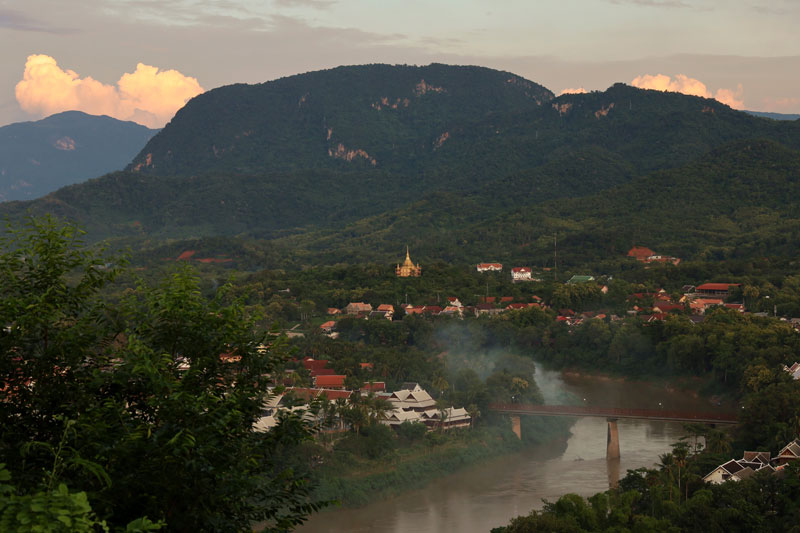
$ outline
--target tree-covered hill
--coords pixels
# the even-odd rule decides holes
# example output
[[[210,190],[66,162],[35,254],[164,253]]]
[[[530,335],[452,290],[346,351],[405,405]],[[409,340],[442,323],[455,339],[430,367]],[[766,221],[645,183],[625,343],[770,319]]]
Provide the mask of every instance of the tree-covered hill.
[[[107,116],[92,116],[75,110],[56,114],[38,121],[14,123],[0,128],[0,201],[25,200],[37,198],[64,186],[122,169],[157,131],[132,122],[120,121]]]
[[[410,171],[415,170],[448,142],[453,127],[483,120],[487,117],[537,108],[554,98],[550,90],[513,74],[480,67],[461,67],[433,64],[425,67],[377,65],[343,67],[293,76],[257,85],[238,84],[215,89],[192,99],[156,138],[152,139],[130,165],[128,170],[161,174],[189,174],[208,171],[251,173],[267,170],[291,170],[323,167],[338,169],[369,168]]]
[[[684,167],[651,173],[634,179],[623,185],[576,198],[526,203],[524,195],[514,195],[514,190],[503,190],[504,179],[468,196],[446,193],[433,194],[403,208],[352,223],[339,230],[320,230],[277,240],[280,245],[305,252],[305,263],[325,262],[334,263],[348,257],[363,260],[389,260],[397,255],[397,247],[407,242],[416,252],[416,259],[429,262],[438,259],[455,262],[492,261],[518,261],[525,264],[552,265],[554,236],[558,235],[560,260],[567,265],[585,265],[611,258],[621,258],[633,244],[644,244],[664,254],[687,258],[712,258],[784,256],[795,254],[800,241],[800,153],[770,140],[737,141],[715,149]],[[485,200],[495,184],[495,202]]]
[[[605,91],[554,97],[547,89],[509,73],[476,67],[434,65],[424,67],[371,65],[314,72],[257,85],[235,85],[210,91],[190,101],[132,162],[129,169],[60,190],[34,202],[11,202],[0,205],[0,214],[15,219],[27,213],[52,213],[78,222],[89,231],[89,239],[122,238],[135,248],[156,249],[163,241],[229,236],[264,242],[264,250],[291,250],[292,262],[305,264],[394,257],[408,243],[422,260],[517,260],[540,265],[550,260],[555,233],[565,248],[565,261],[585,263],[624,252],[633,243],[662,247],[658,251],[684,257],[700,254],[734,255],[788,250],[793,222],[794,183],[784,179],[796,171],[796,150],[800,150],[800,121],[775,121],[738,112],[712,99],[638,89],[617,83]]]

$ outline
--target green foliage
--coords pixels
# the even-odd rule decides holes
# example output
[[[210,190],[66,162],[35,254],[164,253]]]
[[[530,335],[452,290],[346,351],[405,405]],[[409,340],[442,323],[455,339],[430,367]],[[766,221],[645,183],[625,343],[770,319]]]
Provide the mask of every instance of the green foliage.
[[[269,351],[259,348],[265,337],[255,333],[254,321],[223,287],[209,300],[200,293],[197,280],[188,268],[179,269],[157,287],[139,286],[114,306],[100,298],[99,292],[117,273],[99,253],[82,247],[75,229],[47,219],[5,234],[0,259],[0,282],[6,290],[0,302],[0,346],[4,354],[0,366],[4,386],[0,406],[0,456],[6,463],[21,494],[34,494],[36,498],[58,498],[61,505],[87,519],[96,515],[114,529],[126,527],[145,529],[151,524],[144,517],[164,521],[170,529],[249,531],[252,523],[259,520],[278,532],[298,524],[321,505],[309,499],[310,486],[282,461],[284,455],[311,434],[308,425],[297,417],[284,417],[276,430],[262,436],[251,429],[268,397],[268,373],[283,356],[284,344],[272,338]],[[93,514],[81,504],[87,497]],[[72,494],[62,485],[81,491]]]

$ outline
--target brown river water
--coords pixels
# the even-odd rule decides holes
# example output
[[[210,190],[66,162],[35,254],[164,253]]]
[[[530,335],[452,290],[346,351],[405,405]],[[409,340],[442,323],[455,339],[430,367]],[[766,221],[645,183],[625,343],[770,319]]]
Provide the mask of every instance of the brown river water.
[[[488,532],[494,527],[507,524],[511,518],[542,508],[543,500],[554,501],[563,494],[572,493],[587,496],[609,489],[609,482],[631,469],[653,466],[664,452],[686,434],[681,423],[657,421],[618,420],[621,460],[609,463],[605,460],[607,427],[605,418],[576,418],[568,440],[528,448],[518,453],[504,456],[470,467],[414,490],[355,509],[334,509],[316,515],[297,531],[301,533],[343,532],[386,533]],[[674,410],[729,411],[735,406],[719,406],[708,399],[660,384],[568,375],[538,369],[536,379],[548,404],[563,403],[566,392],[577,403],[600,407],[638,408]]]

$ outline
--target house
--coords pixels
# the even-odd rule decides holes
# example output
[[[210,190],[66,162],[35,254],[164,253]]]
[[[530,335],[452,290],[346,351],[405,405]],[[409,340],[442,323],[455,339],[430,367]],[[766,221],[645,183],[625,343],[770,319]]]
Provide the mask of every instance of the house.
[[[450,305],[443,309],[442,314],[450,316],[457,316],[462,319],[463,315],[463,307]]]
[[[393,405],[395,409],[401,409],[407,411],[423,412],[436,406],[436,402],[426,391],[422,389],[415,383],[415,390],[403,389],[389,393],[378,393],[378,397],[383,397]]]
[[[595,281],[594,277],[590,275],[573,275],[567,282],[567,284],[575,284],[586,283]]]
[[[483,272],[502,271],[503,265],[499,263],[481,263],[476,266],[478,272]]]
[[[385,311],[373,311],[368,314],[367,319],[371,320],[378,319],[386,319],[391,320],[392,318],[391,314]]]
[[[795,380],[800,379],[800,363],[796,362],[790,367],[788,367],[784,365],[783,370],[789,373],[790,373]]]
[[[499,302],[500,304],[513,302],[514,298],[510,296],[503,296],[502,298],[501,296]]]
[[[331,308],[327,308],[327,315],[331,315],[331,316],[340,314],[343,312],[339,309],[334,307],[329,307]]]
[[[497,308],[491,303],[481,303],[476,305],[474,309],[475,316],[478,316],[486,314],[489,315],[495,315],[501,313],[504,309]]]
[[[385,387],[385,382],[367,382],[361,387],[361,391],[374,392],[374,393],[381,392],[385,391],[386,385]]]
[[[646,247],[638,246],[634,246],[628,251],[627,256],[635,259],[639,261],[645,261],[652,256],[656,253],[650,249]]]
[[[755,470],[749,466],[743,466],[739,461],[731,460],[719,466],[703,478],[703,481],[707,483],[720,484],[730,480],[735,481],[739,481],[748,477],[754,474]]]
[[[380,304],[377,309],[377,311],[383,312],[387,313],[387,318],[391,318],[393,316],[394,310],[395,312],[394,307],[390,304]]]
[[[513,267],[511,270],[511,274],[513,282],[522,281],[532,281],[532,271],[530,267]]]
[[[465,408],[456,408],[450,407],[441,411],[438,409],[431,409],[421,413],[421,419],[424,424],[431,429],[436,428],[451,429],[449,428],[468,427],[471,423],[471,418]]]
[[[318,375],[327,373],[329,374],[333,374],[332,370],[331,372],[326,372],[328,364],[329,360],[316,360],[311,357],[305,357],[301,362],[304,368],[308,370],[312,378]]]
[[[404,308],[406,315],[422,314],[425,310],[425,306],[418,306],[408,305]]]
[[[347,376],[343,375],[335,375],[317,375],[314,379],[314,386],[317,388],[340,389],[344,389],[344,382]]]
[[[415,264],[411,261],[408,246],[405,260],[402,265],[398,264],[396,266],[396,277],[419,277],[421,274],[421,267],[419,264]]]
[[[458,307],[459,308],[463,307],[463,305],[457,297],[447,297],[448,302],[448,306]]]
[[[429,314],[434,316],[438,316],[443,310],[440,306],[425,306],[423,311],[425,314]]]
[[[716,298],[698,298],[689,302],[689,306],[692,312],[696,314],[704,314],[710,308],[714,306],[719,306],[723,305],[723,300]]]
[[[685,306],[681,304],[674,304],[662,302],[658,302],[654,304],[653,309],[660,313],[667,313],[671,311],[675,311],[680,312],[685,311]]]
[[[529,304],[521,303],[511,303],[505,307],[508,310],[520,310],[529,308]]]
[[[360,302],[350,302],[345,308],[345,313],[349,315],[356,315],[370,312],[373,310],[371,304]]]
[[[635,246],[628,251],[627,256],[645,263],[651,263],[655,262],[660,263],[670,263],[677,266],[680,263],[681,259],[679,258],[657,254],[647,247]]]
[[[796,439],[782,448],[774,459],[774,461],[779,467],[796,460],[800,457],[800,439]]]
[[[335,327],[336,323],[336,322],[332,320],[330,321],[324,322],[324,323],[320,325],[320,330],[328,334],[332,333]]]
[[[745,312],[744,305],[740,303],[726,303],[725,302],[724,307],[743,313]]]
[[[723,298],[727,297],[731,289],[740,286],[740,284],[730,283],[705,283],[695,288],[696,293],[702,296],[714,296]]]

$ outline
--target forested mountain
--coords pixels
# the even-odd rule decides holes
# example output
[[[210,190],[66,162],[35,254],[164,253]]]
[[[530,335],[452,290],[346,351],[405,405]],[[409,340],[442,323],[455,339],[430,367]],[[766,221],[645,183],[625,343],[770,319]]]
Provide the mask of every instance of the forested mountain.
[[[644,244],[664,254],[687,258],[758,258],[766,256],[793,256],[800,244],[800,152],[771,141],[757,140],[728,143],[681,167],[646,174],[620,186],[598,191],[593,194],[538,203],[503,186],[504,179],[468,195],[436,193],[396,210],[354,222],[340,229],[320,230],[276,240],[284,248],[304,251],[303,263],[335,263],[345,258],[386,261],[397,255],[398,244],[408,243],[421,261],[443,260],[453,262],[490,261],[519,261],[539,265],[552,264],[554,237],[558,235],[560,261],[567,265],[587,265],[611,258],[622,258],[633,244]]]
[[[95,116],[76,111],[69,111],[50,116],[39,121],[15,123],[0,128],[0,201],[35,199],[64,186],[124,168],[132,158],[157,131],[132,122],[120,121],[107,116]]]
[[[544,263],[551,254],[554,233],[564,242],[566,259],[578,263],[616,256],[636,241],[675,255],[760,253],[765,248],[783,253],[791,249],[795,191],[800,143],[800,121],[775,121],[736,111],[714,100],[616,85],[605,91],[555,97],[547,89],[512,74],[477,67],[368,65],[308,73],[258,85],[236,85],[212,90],[191,100],[159,134],[152,138],[126,170],[63,189],[34,202],[3,204],[0,213],[15,218],[27,212],[50,212],[78,221],[93,239],[125,237],[137,247],[158,246],[160,241],[236,235],[267,249],[290,250],[293,264],[393,258],[405,244],[411,244],[420,260],[517,260]]]

